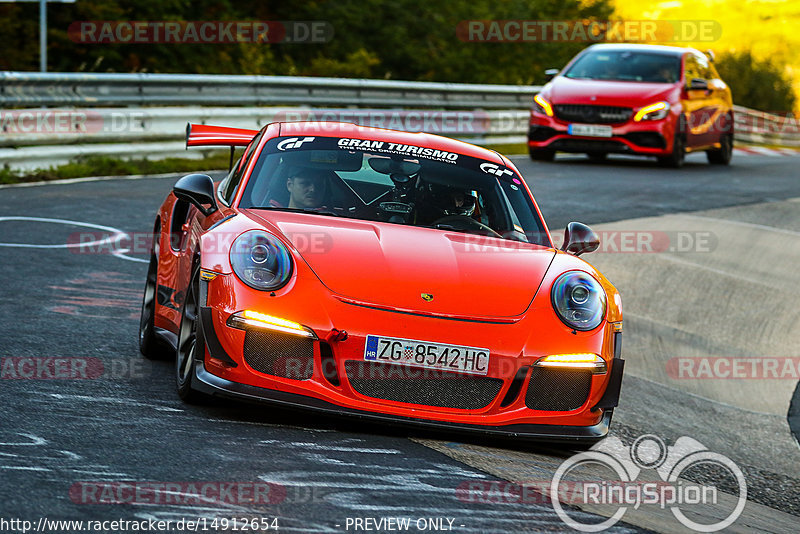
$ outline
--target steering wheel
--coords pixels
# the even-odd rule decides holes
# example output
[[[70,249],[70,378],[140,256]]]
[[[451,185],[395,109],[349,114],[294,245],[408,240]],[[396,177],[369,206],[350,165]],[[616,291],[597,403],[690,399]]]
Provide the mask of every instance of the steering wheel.
[[[451,227],[458,230],[471,231],[478,231],[492,237],[502,238],[502,235],[497,232],[490,227],[466,215],[450,215],[438,219],[430,225],[436,228],[443,227]]]

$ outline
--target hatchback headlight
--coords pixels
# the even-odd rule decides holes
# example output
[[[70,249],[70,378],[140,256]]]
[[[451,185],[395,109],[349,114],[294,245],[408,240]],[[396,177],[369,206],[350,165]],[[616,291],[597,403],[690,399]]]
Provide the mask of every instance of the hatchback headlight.
[[[634,117],[634,121],[638,122],[644,120],[659,120],[664,118],[668,115],[670,108],[669,103],[661,101],[644,107],[638,110]]]
[[[553,286],[551,294],[552,304],[559,318],[568,326],[576,330],[586,331],[595,329],[604,320],[606,309],[606,295],[601,285],[592,277],[586,273],[579,271],[569,271],[558,277]]]
[[[283,243],[274,236],[266,232],[258,230],[251,230],[242,234],[234,240],[230,254],[230,260],[235,274],[242,282],[255,289],[267,291],[274,291],[284,286],[290,278],[293,268],[292,258]]]
[[[550,117],[554,116],[552,105],[543,97],[539,94],[534,96],[533,103],[533,109],[539,113],[544,114]]]

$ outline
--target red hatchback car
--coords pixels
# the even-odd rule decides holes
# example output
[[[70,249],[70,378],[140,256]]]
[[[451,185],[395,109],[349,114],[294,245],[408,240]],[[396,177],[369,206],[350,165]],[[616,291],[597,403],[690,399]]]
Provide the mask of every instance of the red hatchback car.
[[[588,154],[592,159],[603,159],[609,153],[619,153],[655,156],[663,166],[682,167],[686,152],[706,151],[710,163],[727,165],[731,158],[733,142],[733,105],[730,89],[720,78],[709,58],[695,49],[665,46],[620,44],[598,44],[589,47],[572,59],[560,73],[550,69],[547,74],[556,76],[533,98],[528,139],[530,155],[535,160],[551,161],[557,151]]]

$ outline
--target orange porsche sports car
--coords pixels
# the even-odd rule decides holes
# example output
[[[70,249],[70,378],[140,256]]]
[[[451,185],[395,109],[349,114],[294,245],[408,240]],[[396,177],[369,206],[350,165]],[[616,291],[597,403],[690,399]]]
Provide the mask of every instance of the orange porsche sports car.
[[[580,222],[567,225],[562,248],[557,250],[525,181],[511,161],[497,152],[435,135],[370,128],[340,123],[271,123],[259,131],[189,124],[186,145],[247,147],[226,178],[215,184],[208,175],[192,174],[179,179],[154,218],[154,241],[144,294],[139,336],[141,352],[148,357],[173,356],[178,395],[189,403],[203,396],[222,396],[439,428],[542,440],[594,442],[606,435],[619,395],[624,362],[620,357],[622,322],[620,295],[602,274],[576,256],[598,248],[598,236]]]

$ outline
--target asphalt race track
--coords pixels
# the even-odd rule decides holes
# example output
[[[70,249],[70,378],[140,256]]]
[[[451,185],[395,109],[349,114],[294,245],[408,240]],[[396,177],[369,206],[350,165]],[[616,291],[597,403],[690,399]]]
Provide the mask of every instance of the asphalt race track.
[[[79,232],[96,231],[146,235],[151,229],[156,210],[177,176],[73,182],[0,189],[0,264],[4,275],[0,295],[0,357],[2,361],[0,436],[0,509],[4,517],[88,520],[274,517],[285,532],[354,532],[353,518],[404,517],[465,532],[572,531],[542,499],[475,499],[458,490],[473,482],[485,485],[549,480],[571,452],[402,429],[230,402],[201,406],[184,405],[176,396],[171,363],[143,361],[136,346],[139,308],[146,267],[141,252],[78,254],[68,246]],[[531,187],[552,232],[559,235],[567,222],[577,220],[602,230],[710,233],[713,245],[707,250],[664,251],[656,254],[615,254],[613,250],[586,256],[619,287],[624,301],[626,377],[611,433],[628,444],[643,433],[659,436],[669,444],[686,435],[737,463],[747,479],[748,501],[741,518],[725,531],[793,532],[800,519],[800,452],[786,418],[797,378],[681,380],[665,370],[672,356],[798,357],[796,337],[800,323],[797,300],[800,229],[798,157],[738,156],[729,168],[707,166],[704,155],[692,155],[683,170],[661,169],[648,160],[613,158],[598,164],[577,156],[560,157],[553,163],[534,163],[525,158],[514,158]],[[688,532],[668,509],[644,506],[628,512],[612,531]],[[187,494],[187,483],[258,485],[265,499],[200,500]],[[49,367],[28,377],[15,373],[22,359],[69,358],[58,379]],[[123,483],[161,487],[157,493],[107,495],[97,488],[119,488]],[[718,480],[722,492],[735,493],[713,468],[687,474],[688,480]],[[597,521],[609,513],[601,508],[586,507],[570,516]],[[88,375],[70,367],[76,360],[89,369]]]

